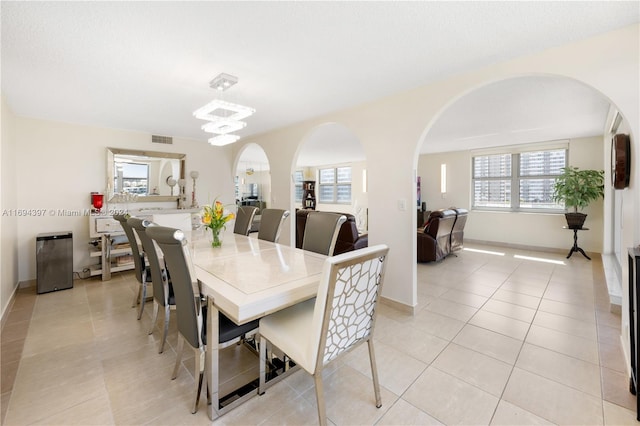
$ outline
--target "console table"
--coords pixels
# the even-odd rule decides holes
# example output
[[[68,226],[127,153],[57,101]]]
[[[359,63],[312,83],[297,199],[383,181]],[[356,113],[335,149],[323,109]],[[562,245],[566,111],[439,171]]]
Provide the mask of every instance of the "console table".
[[[640,247],[628,248],[628,263],[629,311],[630,357],[630,366],[631,374],[629,388],[631,393],[635,395],[637,394],[638,379],[637,375],[638,361],[638,350],[637,346],[638,342],[637,329],[640,322],[640,296],[639,292],[640,288],[640,277],[639,273],[640,263]],[[640,398],[637,397],[636,406],[636,418],[640,422]]]
[[[568,229],[573,230],[574,234],[573,238],[574,242],[573,246],[570,250],[566,258],[570,258],[574,252],[580,252],[583,256],[589,260],[591,260],[591,258],[585,253],[583,249],[578,246],[578,231],[590,230],[588,229],[590,228],[577,228],[565,226],[563,226],[563,229]]]

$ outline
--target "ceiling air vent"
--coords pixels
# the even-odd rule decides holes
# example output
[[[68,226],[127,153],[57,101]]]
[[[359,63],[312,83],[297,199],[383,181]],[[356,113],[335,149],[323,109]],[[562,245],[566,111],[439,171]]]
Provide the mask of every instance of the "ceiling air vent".
[[[173,141],[172,137],[166,136],[152,135],[152,143],[171,144],[173,143]]]

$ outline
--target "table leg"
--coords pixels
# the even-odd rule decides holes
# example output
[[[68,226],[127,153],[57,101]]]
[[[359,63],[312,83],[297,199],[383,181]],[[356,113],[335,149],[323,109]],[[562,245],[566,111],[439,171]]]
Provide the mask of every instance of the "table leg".
[[[207,384],[209,387],[211,395],[211,402],[207,408],[209,417],[212,421],[220,415],[219,410],[219,347],[218,343],[219,339],[219,312],[211,297],[207,297],[208,312],[207,313],[207,340],[206,363],[206,370]]]
[[[574,252],[580,252],[583,256],[589,260],[591,260],[591,258],[585,253],[583,249],[579,247],[577,242],[578,238],[577,233],[578,233],[578,229],[573,229],[574,233],[574,242],[573,246],[570,250],[566,258],[570,258]]]

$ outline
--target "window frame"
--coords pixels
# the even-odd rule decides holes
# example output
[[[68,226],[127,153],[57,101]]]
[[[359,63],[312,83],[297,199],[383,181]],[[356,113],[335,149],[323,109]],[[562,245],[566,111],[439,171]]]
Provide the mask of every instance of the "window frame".
[[[316,200],[317,204],[332,204],[351,205],[353,198],[353,193],[352,189],[353,179],[353,167],[350,165],[337,165],[335,166],[318,168],[318,181],[316,187]],[[343,201],[338,201],[338,188],[343,186],[349,186],[349,200]],[[350,178],[348,182],[338,182],[338,169],[345,169],[345,167],[349,169]],[[329,183],[322,183],[322,172],[325,170],[333,170],[333,182]],[[327,201],[322,199],[322,188],[332,187],[333,197],[332,201]]]
[[[531,213],[564,214],[566,210],[564,206],[556,208],[524,207],[521,204],[521,182],[527,180],[550,179],[560,174],[530,175],[521,175],[521,155],[526,153],[564,150],[564,167],[569,166],[569,152],[568,141],[552,144],[545,143],[539,144],[530,144],[514,147],[507,147],[493,150],[473,152],[471,158],[471,210],[485,211]],[[498,180],[506,180],[510,182],[510,194],[508,207],[488,207],[476,205],[475,187],[477,181],[496,181]],[[500,155],[509,155],[511,172],[510,176],[487,177],[475,178],[475,158],[482,157],[498,156]]]

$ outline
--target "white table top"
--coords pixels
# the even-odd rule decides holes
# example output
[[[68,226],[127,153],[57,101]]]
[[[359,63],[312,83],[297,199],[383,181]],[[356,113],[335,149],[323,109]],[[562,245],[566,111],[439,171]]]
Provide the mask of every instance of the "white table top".
[[[213,303],[231,319],[241,324],[279,310],[315,296],[326,256],[254,238],[233,234],[230,229],[224,233],[222,248],[212,248],[207,238],[196,238],[190,247],[197,277],[201,283],[202,293],[213,299]]]

